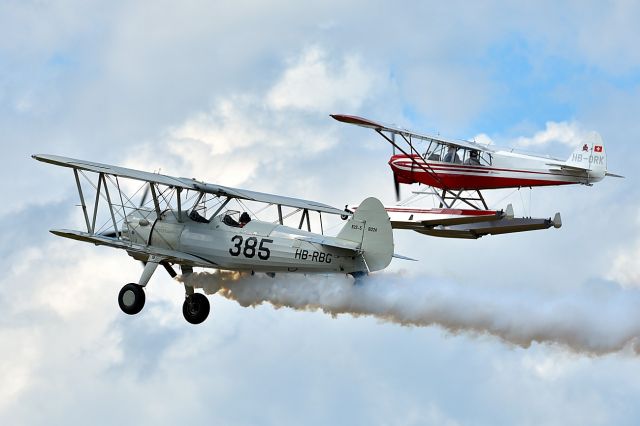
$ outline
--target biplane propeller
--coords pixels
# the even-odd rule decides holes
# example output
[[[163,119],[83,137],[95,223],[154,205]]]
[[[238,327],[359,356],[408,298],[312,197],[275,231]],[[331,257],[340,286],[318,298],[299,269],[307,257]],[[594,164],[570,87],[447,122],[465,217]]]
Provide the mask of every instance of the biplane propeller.
[[[145,303],[145,287],[160,264],[174,278],[177,274],[173,267],[179,265],[185,278],[197,267],[254,273],[263,272],[271,276],[277,273],[333,273],[350,274],[357,278],[387,267],[394,256],[404,258],[393,253],[393,236],[389,217],[381,203],[375,198],[364,199],[355,214],[318,202],[246,190],[104,164],[50,155],[32,155],[35,160],[72,169],[87,231],[60,229],[50,230],[58,236],[124,250],[145,265],[139,281],[124,285],[118,296],[118,303],[123,312],[132,315],[141,311]],[[196,292],[189,280],[184,279],[185,299],[182,313],[188,322],[195,324],[203,322],[209,314],[210,306],[206,296]],[[231,210],[228,206],[231,200],[246,208],[246,201],[277,209],[276,219],[272,221],[259,220],[254,213]],[[325,236],[322,226],[323,215],[345,215],[348,220],[336,236]],[[140,203],[135,203],[126,189],[143,182],[145,189]],[[319,215],[320,233],[311,232],[310,212]],[[87,183],[95,190],[91,205],[85,195]],[[300,216],[298,227],[284,226],[284,220],[296,219]],[[99,211],[105,224],[100,228]],[[293,210],[285,215],[284,209]]]

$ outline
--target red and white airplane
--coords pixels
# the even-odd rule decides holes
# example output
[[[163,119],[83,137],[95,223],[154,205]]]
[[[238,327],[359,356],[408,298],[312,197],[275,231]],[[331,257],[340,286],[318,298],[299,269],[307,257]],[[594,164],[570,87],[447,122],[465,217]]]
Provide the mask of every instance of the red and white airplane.
[[[388,162],[393,172],[397,200],[399,197],[399,185],[418,183],[437,189],[430,193],[438,198],[440,207],[431,209],[420,209],[404,206],[390,206],[386,208],[394,227],[401,229],[413,229],[421,233],[438,236],[460,238],[477,238],[483,235],[515,232],[561,226],[560,216],[557,212],[553,219],[514,218],[511,206],[504,211],[489,210],[480,190],[578,184],[591,185],[607,176],[621,177],[607,171],[605,146],[599,137],[578,146],[567,161],[547,156],[527,154],[468,141],[444,139],[438,136],[425,135],[355,116],[334,114],[330,116],[339,121],[372,129],[380,135],[393,146],[393,154]],[[465,209],[455,208],[462,203],[466,205]],[[401,137],[400,144],[396,140],[396,135]]]
[[[389,142],[401,153],[395,154],[388,160],[397,182],[405,184],[419,183],[448,191],[463,190],[476,190],[578,184],[590,185],[601,180],[606,176],[621,177],[607,172],[605,147],[601,139],[585,143],[578,147],[566,161],[546,156],[518,153],[511,149],[497,149],[492,146],[468,141],[444,139],[440,137],[425,135],[386,125],[361,117],[335,114],[330,116],[339,121],[373,129]],[[406,143],[408,150],[395,142],[395,135],[400,135]],[[423,142],[421,147],[416,142]]]

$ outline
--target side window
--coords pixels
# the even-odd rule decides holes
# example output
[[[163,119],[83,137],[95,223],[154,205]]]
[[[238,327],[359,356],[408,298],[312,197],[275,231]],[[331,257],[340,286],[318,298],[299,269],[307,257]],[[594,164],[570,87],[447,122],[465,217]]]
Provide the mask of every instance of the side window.
[[[427,161],[443,161],[444,155],[444,145],[435,142],[431,142],[427,150],[423,156]]]
[[[442,161],[443,155],[443,150],[444,146],[441,144],[436,144],[434,151],[431,153],[428,159],[432,161]]]
[[[492,156],[490,153],[486,152],[482,152],[480,155],[480,164],[482,165],[491,166],[492,162]]]

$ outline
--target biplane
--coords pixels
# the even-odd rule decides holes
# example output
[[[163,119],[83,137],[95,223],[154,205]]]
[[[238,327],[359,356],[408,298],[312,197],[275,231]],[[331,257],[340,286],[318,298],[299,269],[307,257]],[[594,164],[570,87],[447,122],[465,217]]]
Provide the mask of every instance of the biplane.
[[[132,257],[145,263],[138,282],[124,285],[118,295],[118,303],[123,312],[132,315],[139,313],[145,304],[145,287],[160,264],[173,277],[177,276],[174,266],[180,266],[182,274],[188,276],[197,267],[254,273],[263,272],[272,276],[276,273],[343,273],[358,277],[387,267],[394,255],[392,230],[389,217],[380,201],[374,198],[366,198],[353,214],[318,202],[222,186],[192,179],[175,177],[104,164],[51,155],[32,155],[35,160],[72,169],[87,231],[60,229],[50,230],[58,236],[124,250]],[[197,324],[206,320],[210,310],[209,299],[185,282],[185,300],[183,304],[183,314],[188,323]],[[335,237],[325,235],[322,227],[323,215],[345,215],[349,219]],[[246,202],[253,202],[276,211],[273,222],[260,220],[246,206]],[[310,213],[319,215],[320,233],[311,232]],[[228,207],[232,201],[246,208],[243,214]],[[296,220],[300,219],[297,227],[285,226],[284,220]]]
[[[446,139],[439,136],[426,135],[360,117],[349,115],[334,114],[330,116],[338,121],[372,129],[393,146],[393,152],[388,164],[392,168],[396,199],[400,201],[400,184],[420,183],[428,188],[416,193],[435,196],[439,206],[429,209],[417,208],[406,205],[386,207],[394,228],[410,229],[429,235],[456,238],[478,238],[484,235],[527,231],[561,226],[560,214],[556,213],[553,218],[514,218],[511,206],[503,211],[489,209],[481,190],[578,184],[591,185],[607,176],[622,177],[607,171],[605,145],[599,137],[584,143],[575,149],[567,160],[518,152],[470,141]]]

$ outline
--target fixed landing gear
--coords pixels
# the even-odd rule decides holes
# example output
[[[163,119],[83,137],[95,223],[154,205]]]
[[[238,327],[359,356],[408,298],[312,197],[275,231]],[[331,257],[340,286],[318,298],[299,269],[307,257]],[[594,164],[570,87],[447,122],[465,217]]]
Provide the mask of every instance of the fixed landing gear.
[[[186,296],[183,306],[183,314],[185,319],[192,324],[200,324],[206,319],[210,311],[210,305],[206,296],[199,293],[194,293]]]
[[[144,307],[146,298],[144,288],[155,271],[158,265],[162,265],[173,278],[177,275],[169,263],[153,256],[151,256],[146,263],[140,279],[138,283],[130,283],[123,286],[118,295],[118,303],[122,311],[129,315],[134,315],[139,313]],[[205,294],[195,293],[193,286],[185,284],[185,288],[186,296],[183,305],[183,314],[185,319],[192,324],[200,324],[207,318],[210,312],[210,304]],[[193,268],[190,266],[181,265],[183,275],[187,276],[193,273]]]
[[[120,291],[118,297],[118,302],[120,307],[123,312],[129,315],[134,315],[140,312],[144,306],[146,297],[142,286],[132,283],[124,285]]]

